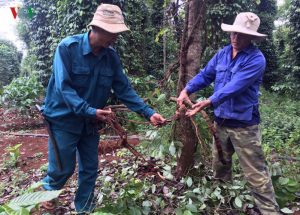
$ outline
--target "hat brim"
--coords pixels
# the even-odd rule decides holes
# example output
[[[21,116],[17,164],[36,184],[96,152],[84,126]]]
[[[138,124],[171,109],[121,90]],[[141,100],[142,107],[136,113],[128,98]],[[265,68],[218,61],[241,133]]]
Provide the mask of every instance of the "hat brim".
[[[106,31],[112,33],[119,33],[131,30],[124,24],[111,24],[105,23],[101,21],[97,20],[92,20],[92,22],[87,26],[95,26],[101,28]]]
[[[226,32],[236,32],[249,35],[255,36],[255,39],[260,40],[264,39],[264,38],[268,36],[266,34],[262,34],[252,30],[250,30],[241,26],[234,25],[230,25],[222,23],[221,25],[221,29]]]

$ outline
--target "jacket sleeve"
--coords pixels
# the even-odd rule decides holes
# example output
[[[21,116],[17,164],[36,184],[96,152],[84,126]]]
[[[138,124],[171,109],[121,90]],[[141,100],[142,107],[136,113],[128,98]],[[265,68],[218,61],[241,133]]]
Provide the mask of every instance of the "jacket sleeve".
[[[54,58],[53,68],[55,79],[55,89],[62,97],[65,103],[69,109],[73,111],[76,115],[93,118],[96,117],[96,109],[91,107],[86,101],[79,97],[75,89],[71,86],[72,81],[70,76],[70,72],[72,68],[71,62],[71,56],[69,51],[65,44],[61,43],[56,50]]]
[[[216,75],[216,71],[215,68],[217,64],[218,59],[220,54],[220,52],[216,53],[214,56],[202,70],[188,82],[185,88],[189,94],[191,94],[206,87],[211,84],[214,80]]]
[[[124,73],[123,74],[123,69],[120,61],[118,57],[115,56],[115,78],[114,78],[112,87],[118,99],[119,99],[131,110],[137,113],[142,115],[149,120],[151,116],[155,113],[155,111],[147,105],[145,103],[137,94],[135,90],[132,87],[128,79]]]
[[[241,69],[240,71],[236,72],[236,73],[231,80],[223,87],[214,93],[209,99],[211,100],[213,107],[216,107],[223,103],[224,101],[234,97],[240,94],[256,81],[261,78],[265,69],[266,64],[265,59],[262,55],[256,55],[251,60],[250,58]]]

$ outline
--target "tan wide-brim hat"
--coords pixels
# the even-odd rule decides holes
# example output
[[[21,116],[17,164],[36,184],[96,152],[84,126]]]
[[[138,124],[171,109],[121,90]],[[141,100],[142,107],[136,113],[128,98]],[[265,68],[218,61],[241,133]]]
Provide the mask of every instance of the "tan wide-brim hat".
[[[101,4],[97,9],[91,22],[88,26],[95,26],[101,28],[106,31],[112,33],[120,33],[125,31],[129,31],[129,29],[125,24],[121,9],[118,6],[110,4]]]
[[[268,36],[266,34],[262,34],[257,32],[258,29],[260,24],[260,20],[258,16],[255,14],[251,12],[242,12],[237,15],[233,25],[226,24],[222,23],[221,25],[221,29],[224,31],[229,32],[236,32],[255,36],[254,39],[261,40]]]

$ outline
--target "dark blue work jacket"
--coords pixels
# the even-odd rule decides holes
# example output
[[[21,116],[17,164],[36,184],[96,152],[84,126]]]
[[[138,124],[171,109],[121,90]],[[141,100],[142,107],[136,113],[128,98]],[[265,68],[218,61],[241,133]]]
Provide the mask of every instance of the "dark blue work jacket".
[[[78,35],[67,37],[61,41],[56,50],[53,65],[53,72],[49,81],[43,112],[44,116],[51,122],[53,129],[61,129],[76,133],[81,133],[85,127],[88,132],[94,132],[94,128],[93,122],[96,116],[96,109],[100,109],[104,108],[112,90],[121,101],[130,109],[140,114],[149,119],[154,114],[154,110],[147,106],[143,101],[136,93],[133,89],[128,79],[124,73],[119,57],[113,48],[103,48],[98,56],[93,54],[89,42],[88,33]]]

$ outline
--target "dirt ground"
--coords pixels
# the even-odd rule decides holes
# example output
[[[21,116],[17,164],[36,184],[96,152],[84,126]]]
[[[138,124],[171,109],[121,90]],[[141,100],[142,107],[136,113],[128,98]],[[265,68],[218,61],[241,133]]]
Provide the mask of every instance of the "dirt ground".
[[[47,155],[48,135],[42,119],[38,114],[27,118],[23,118],[13,113],[7,113],[2,109],[0,109],[0,167],[0,186],[0,205],[5,203],[19,194],[22,189],[26,190],[31,184],[40,180],[45,176],[46,172]],[[65,188],[64,193],[59,197],[60,205],[55,211],[47,211],[49,214],[67,214],[74,210],[73,200],[76,184],[69,184]],[[117,148],[121,148],[117,138],[112,140],[101,141],[99,145],[99,161],[105,159],[105,162],[108,163],[119,158],[113,154]],[[11,159],[8,150],[7,152],[8,147],[12,147],[18,144],[22,144],[19,151],[20,155],[16,167],[11,167],[9,163]],[[140,144],[138,138],[128,139],[129,144],[136,145]],[[76,181],[77,174],[75,173],[70,181]],[[42,214],[46,211],[42,209],[35,214]],[[18,191],[16,192],[16,187]]]

